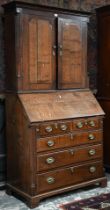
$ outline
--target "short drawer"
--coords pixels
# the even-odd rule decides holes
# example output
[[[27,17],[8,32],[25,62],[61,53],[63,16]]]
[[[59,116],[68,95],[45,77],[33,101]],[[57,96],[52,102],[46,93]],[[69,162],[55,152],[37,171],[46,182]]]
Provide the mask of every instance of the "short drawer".
[[[63,134],[71,131],[72,129],[72,121],[68,121],[62,122],[64,121],[58,121],[60,122],[52,123],[45,123],[39,124],[36,128],[36,132],[37,136],[49,136],[57,134],[62,134],[63,132]]]
[[[101,130],[99,131],[95,131],[83,132],[79,133],[81,132],[72,133],[56,136],[47,137],[43,138],[40,138],[36,140],[36,146],[37,152],[47,151],[50,150],[62,148],[73,146],[81,145],[90,143],[101,142],[102,140],[102,138],[103,134]]]
[[[87,130],[90,129],[88,130],[95,129],[101,129],[103,126],[103,119],[94,117],[90,118],[81,118],[74,120],[73,121],[73,130]]]
[[[100,144],[96,145],[83,147],[75,147],[69,148],[65,150],[55,152],[46,154],[37,155],[37,171],[49,170],[50,169],[66,165],[70,165],[71,164],[80,162],[87,161],[98,158],[101,158],[102,156],[103,151],[102,150],[102,145]]]
[[[54,189],[76,184],[91,180],[97,178],[102,177],[104,174],[103,169],[103,165],[101,161],[96,161],[98,162],[93,162],[80,165],[76,166],[66,167],[62,169],[55,170],[51,172],[51,171],[47,173],[38,174],[37,177],[37,192],[39,193],[51,190],[55,190]]]
[[[72,119],[69,121],[59,121],[47,123],[42,123],[36,126],[36,136],[39,137],[50,136],[58,134],[63,134],[68,133],[73,131],[92,130],[102,129],[103,125],[103,119],[101,118],[91,117],[93,118],[80,118],[72,120]]]

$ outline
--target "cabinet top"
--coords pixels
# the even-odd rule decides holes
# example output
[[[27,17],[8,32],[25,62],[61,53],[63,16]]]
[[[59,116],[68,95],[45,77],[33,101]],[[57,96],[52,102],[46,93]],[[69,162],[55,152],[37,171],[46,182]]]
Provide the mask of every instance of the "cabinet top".
[[[25,0],[21,1],[13,1],[6,4],[2,5],[4,8],[6,13],[7,12],[13,12],[11,11],[15,12],[14,11],[16,12],[16,9],[19,8],[24,9],[39,10],[39,9],[45,11],[55,12],[60,13],[64,13],[64,14],[68,13],[72,15],[74,15],[75,13],[75,15],[87,17],[90,16],[91,13],[89,12],[74,10],[63,8],[61,8],[49,6],[44,5],[36,4],[36,2],[30,3]]]
[[[85,90],[81,91],[62,91],[47,93],[42,93],[34,94],[36,93],[28,94],[19,94],[19,98],[23,106],[25,111],[28,118],[31,123],[44,121],[57,120],[84,117],[100,115],[104,115],[104,113],[100,106],[93,95],[90,90]]]

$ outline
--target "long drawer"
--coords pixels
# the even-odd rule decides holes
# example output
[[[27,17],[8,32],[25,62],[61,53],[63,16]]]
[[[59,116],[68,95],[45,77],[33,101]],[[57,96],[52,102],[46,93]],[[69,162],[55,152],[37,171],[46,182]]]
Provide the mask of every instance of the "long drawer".
[[[36,126],[36,135],[37,137],[48,136],[59,134],[63,134],[74,131],[86,130],[101,129],[102,127],[103,122],[101,118],[93,117],[89,117],[91,118],[81,118],[74,120],[76,119],[72,119],[68,121],[67,120],[61,121],[60,120],[55,122],[41,123]]]
[[[84,162],[82,161],[87,161],[98,158],[101,158],[103,154],[101,153],[103,153],[102,149],[102,145],[100,144],[96,145],[83,147],[74,147],[59,151],[51,153],[50,152],[47,154],[38,154],[37,157],[37,171],[49,170],[50,169],[67,165],[75,163]]]
[[[81,132],[76,132],[62,135],[54,136],[50,137],[40,138],[36,140],[36,148],[37,152],[47,151],[55,149],[68,147],[80,145],[92,143],[102,142],[102,134],[103,134],[101,130],[97,131]]]
[[[72,185],[86,181],[101,177],[104,175],[103,170],[103,165],[101,161],[96,161],[98,162],[93,162],[79,165],[77,166],[65,167],[65,168],[52,171],[49,172],[36,175],[37,185],[37,192],[39,193],[47,191],[57,189],[55,188],[60,188],[66,186]]]

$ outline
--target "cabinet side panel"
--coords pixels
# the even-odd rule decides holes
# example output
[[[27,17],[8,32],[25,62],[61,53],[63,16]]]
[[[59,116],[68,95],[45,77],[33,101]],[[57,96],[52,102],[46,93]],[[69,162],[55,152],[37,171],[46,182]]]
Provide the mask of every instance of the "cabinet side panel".
[[[110,127],[110,100],[105,100],[107,99],[103,100],[99,99],[100,104],[104,110],[106,115],[104,119],[104,163],[107,169],[108,167],[109,169],[110,171],[110,131],[109,133]]]
[[[11,15],[5,15],[5,49],[6,65],[6,89],[9,90],[14,90],[12,89],[16,90],[17,86],[16,75],[16,68],[15,68],[16,66],[15,61],[16,63],[15,48],[15,18],[13,14],[9,14]]]
[[[18,97],[14,95],[7,95],[6,100],[6,111],[7,123],[6,127],[7,133],[7,183],[13,187],[15,187],[20,190],[29,194],[33,194],[34,180],[33,174],[32,171],[36,169],[33,169],[33,167],[32,160],[34,152],[33,151],[33,140],[34,130],[30,129],[28,121],[27,121],[21,105],[19,102]]]

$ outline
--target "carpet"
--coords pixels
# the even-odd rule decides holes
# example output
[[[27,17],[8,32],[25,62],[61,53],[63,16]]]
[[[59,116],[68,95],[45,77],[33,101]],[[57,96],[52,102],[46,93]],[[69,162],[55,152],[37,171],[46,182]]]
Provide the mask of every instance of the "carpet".
[[[74,201],[60,206],[61,209],[66,210],[96,210],[94,209],[98,210],[96,209],[101,210],[101,209],[104,210],[110,210],[110,193],[106,193],[108,194],[103,194],[93,197],[81,200]]]

